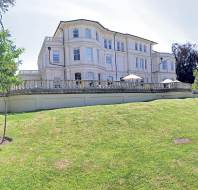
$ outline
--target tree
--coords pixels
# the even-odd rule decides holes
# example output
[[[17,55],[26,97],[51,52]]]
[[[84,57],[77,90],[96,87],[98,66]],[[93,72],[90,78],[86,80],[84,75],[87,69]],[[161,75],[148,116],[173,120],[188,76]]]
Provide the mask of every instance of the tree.
[[[14,5],[15,4],[15,0],[0,0],[0,24],[3,30],[4,28],[2,18],[4,13],[7,12],[9,7]]]
[[[182,45],[175,43],[177,44],[173,44],[172,49],[174,55],[176,60],[176,69],[177,79],[182,82],[191,83],[191,84],[194,82],[195,78],[193,74],[194,70],[197,68],[198,64],[198,55],[197,46],[189,43]]]
[[[2,138],[0,143],[2,144],[5,138],[6,131],[7,125],[7,98],[9,95],[10,90],[13,85],[18,85],[20,81],[16,74],[16,73],[18,69],[18,65],[20,64],[19,57],[23,51],[23,49],[17,48],[16,47],[10,39],[10,35],[8,31],[5,31],[1,30],[0,33],[0,93],[3,94],[5,106],[5,117],[4,128]]]
[[[5,120],[4,124],[3,133],[0,144],[2,144],[4,141],[6,133],[7,125],[7,97],[9,96],[9,92],[11,88],[13,85],[17,85],[19,83],[19,79],[16,75],[17,69],[18,71],[18,64],[19,66],[20,62],[18,59],[20,55],[23,51],[23,49],[18,49],[10,39],[11,36],[7,30],[4,30],[4,27],[2,19],[3,18],[3,14],[8,11],[9,6],[13,5],[15,4],[15,0],[0,0],[0,27],[1,25],[0,34],[0,94],[2,94],[4,98],[5,108]]]

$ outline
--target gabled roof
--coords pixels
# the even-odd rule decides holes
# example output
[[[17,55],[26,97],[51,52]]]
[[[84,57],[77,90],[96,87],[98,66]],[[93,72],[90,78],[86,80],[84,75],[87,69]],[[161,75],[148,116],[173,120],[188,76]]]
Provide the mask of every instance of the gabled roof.
[[[127,36],[129,36],[141,39],[147,41],[151,42],[153,45],[157,44],[157,42],[152,41],[141,37],[126,33],[117,32],[104,27],[100,22],[91,20],[83,19],[75,19],[77,20],[64,21],[60,21],[60,22],[54,34],[54,37],[60,27],[62,25],[60,24],[65,24],[75,22],[82,21],[95,23],[96,24],[103,28],[104,30],[115,33]]]

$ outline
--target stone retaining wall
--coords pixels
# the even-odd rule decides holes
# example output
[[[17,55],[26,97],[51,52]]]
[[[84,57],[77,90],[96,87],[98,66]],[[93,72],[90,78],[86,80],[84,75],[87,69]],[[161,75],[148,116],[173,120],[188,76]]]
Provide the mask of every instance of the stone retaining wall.
[[[168,99],[185,98],[189,98],[198,97],[198,95],[193,95],[192,92],[167,92],[163,93],[114,93],[80,94],[42,94],[24,95],[20,95],[10,96],[8,99],[8,112],[22,112],[42,110],[59,108],[72,107],[89,106],[93,105],[112,104],[124,103],[149,101],[159,99]],[[4,104],[3,97],[0,97],[0,112],[4,112]]]

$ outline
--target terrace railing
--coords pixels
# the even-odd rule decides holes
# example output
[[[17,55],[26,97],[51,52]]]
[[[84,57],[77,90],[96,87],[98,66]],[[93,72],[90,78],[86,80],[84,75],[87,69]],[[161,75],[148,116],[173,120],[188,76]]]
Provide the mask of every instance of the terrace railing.
[[[146,92],[158,92],[181,91],[191,91],[193,87],[189,84],[183,83],[172,83],[168,84],[156,83],[145,83],[129,82],[115,81],[117,82],[111,81],[105,81],[83,80],[69,80],[65,81],[43,80],[29,80],[27,81],[23,81],[23,83],[19,85],[15,86],[13,86],[10,93],[12,94],[35,93],[91,93],[96,93],[115,92],[113,93],[120,92]]]

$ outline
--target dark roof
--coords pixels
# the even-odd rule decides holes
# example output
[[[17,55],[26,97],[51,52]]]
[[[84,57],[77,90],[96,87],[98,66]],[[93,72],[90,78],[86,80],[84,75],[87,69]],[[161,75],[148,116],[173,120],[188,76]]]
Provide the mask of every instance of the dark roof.
[[[97,24],[104,29],[110,32],[117,33],[117,34],[126,35],[138,38],[144,40],[149,41],[154,44],[158,44],[155,42],[141,37],[126,33],[117,32],[104,27],[100,22],[86,19],[75,19],[77,20],[64,21],[60,21],[60,22],[54,34],[55,35],[58,30],[59,29],[61,24],[64,23],[69,23],[79,21],[84,21],[91,22]]]

